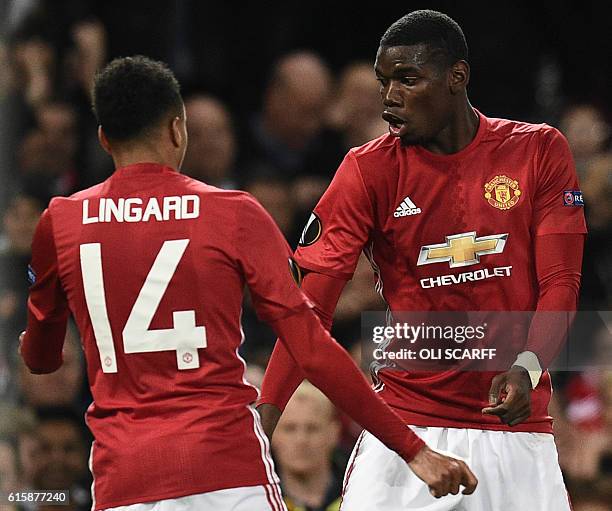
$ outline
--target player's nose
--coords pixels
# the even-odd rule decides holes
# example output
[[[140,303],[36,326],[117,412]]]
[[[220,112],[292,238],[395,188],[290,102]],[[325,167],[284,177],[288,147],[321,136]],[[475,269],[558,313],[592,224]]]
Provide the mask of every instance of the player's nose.
[[[402,102],[401,99],[401,95],[399,91],[398,85],[393,82],[395,81],[390,81],[388,85],[384,88],[382,97],[384,106],[388,107],[397,106],[401,106]]]

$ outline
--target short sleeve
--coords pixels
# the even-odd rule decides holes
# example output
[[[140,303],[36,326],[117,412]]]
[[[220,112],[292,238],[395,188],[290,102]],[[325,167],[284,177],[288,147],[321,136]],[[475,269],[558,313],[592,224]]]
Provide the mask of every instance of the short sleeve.
[[[574,162],[566,139],[559,131],[553,128],[548,128],[542,135],[536,179],[536,191],[534,199],[534,222],[532,228],[535,235],[558,234],[582,234],[587,232],[584,211],[582,195],[579,186]]]
[[[301,268],[345,280],[352,278],[360,255],[370,236],[374,223],[372,206],[356,159],[353,153],[349,151],[338,169],[331,183],[312,213],[300,239],[295,257]]]
[[[245,198],[240,203],[237,218],[237,251],[240,265],[251,293],[253,304],[258,316],[262,321],[269,322],[278,320],[310,307],[305,296],[301,292],[295,280],[295,266],[293,262],[291,249],[273,219],[255,199],[246,193]]]

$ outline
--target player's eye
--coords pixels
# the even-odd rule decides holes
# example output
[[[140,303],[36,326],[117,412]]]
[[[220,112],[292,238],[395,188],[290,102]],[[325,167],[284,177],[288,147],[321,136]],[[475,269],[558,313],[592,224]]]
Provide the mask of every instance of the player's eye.
[[[388,80],[384,78],[380,77],[377,77],[376,79],[379,83],[381,87],[385,87],[388,83]]]
[[[414,77],[402,77],[401,79],[401,83],[404,85],[409,86],[413,86],[417,84],[418,78]]]

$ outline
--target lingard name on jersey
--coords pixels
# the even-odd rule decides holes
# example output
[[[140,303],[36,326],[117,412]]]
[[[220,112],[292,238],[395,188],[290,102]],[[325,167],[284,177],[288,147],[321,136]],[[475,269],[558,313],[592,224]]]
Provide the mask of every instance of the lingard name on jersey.
[[[162,221],[191,219],[199,217],[200,211],[200,198],[196,195],[153,197],[146,199],[136,197],[126,198],[100,198],[97,204],[86,198],[83,202],[83,210],[82,223],[87,224],[107,222],[147,222],[151,220]]]

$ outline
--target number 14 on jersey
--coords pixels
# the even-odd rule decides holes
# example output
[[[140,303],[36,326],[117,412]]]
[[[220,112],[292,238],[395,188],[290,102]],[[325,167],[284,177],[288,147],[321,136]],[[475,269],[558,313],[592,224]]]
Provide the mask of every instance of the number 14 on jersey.
[[[145,353],[164,351],[176,351],[178,370],[199,368],[199,359],[197,349],[207,347],[205,326],[195,326],[195,310],[173,311],[173,329],[149,329],[151,322],[172,277],[189,243],[188,239],[165,241],[156,257],[136,300],[122,332],[123,346],[126,354]],[[101,243],[88,243],[80,246],[80,258],[85,298],[99,352],[102,370],[106,373],[117,373],[116,355],[109,318],[104,287],[101,247]]]

